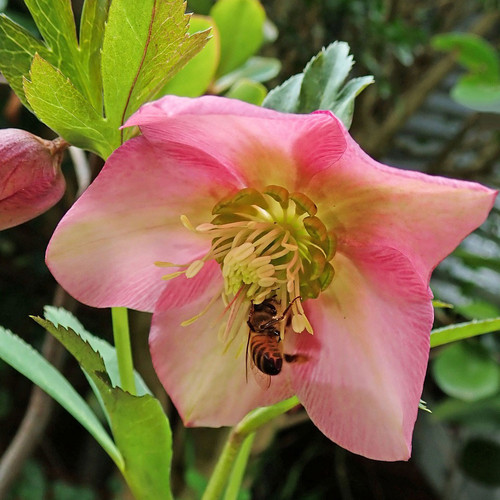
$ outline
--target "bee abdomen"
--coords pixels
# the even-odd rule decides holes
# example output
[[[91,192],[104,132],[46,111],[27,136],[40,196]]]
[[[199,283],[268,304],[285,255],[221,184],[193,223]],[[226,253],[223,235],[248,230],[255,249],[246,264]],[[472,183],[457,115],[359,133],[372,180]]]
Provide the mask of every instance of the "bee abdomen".
[[[269,345],[269,342],[263,341],[259,342],[256,338],[251,347],[252,358],[255,364],[260,371],[267,375],[276,375],[280,373],[283,365],[283,359],[280,351],[277,346]]]

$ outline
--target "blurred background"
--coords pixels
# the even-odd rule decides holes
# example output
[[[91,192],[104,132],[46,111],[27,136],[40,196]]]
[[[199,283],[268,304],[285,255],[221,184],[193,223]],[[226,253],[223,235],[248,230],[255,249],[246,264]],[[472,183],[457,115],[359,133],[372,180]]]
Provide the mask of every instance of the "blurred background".
[[[497,1],[479,0],[352,0],[291,0],[280,2],[262,0],[267,16],[268,42],[261,47],[259,55],[280,60],[281,66],[264,85],[270,89],[302,70],[311,57],[334,40],[348,41],[355,60],[352,76],[374,75],[376,81],[357,98],[351,133],[367,153],[390,165],[479,182],[500,188],[500,114],[463,107],[450,95],[476,59],[481,61],[480,49],[468,48],[468,65],[454,50],[436,50],[436,35],[453,32],[472,33],[489,42],[498,56],[500,48],[500,8]],[[240,500],[251,499],[434,500],[500,500],[500,337],[495,333],[432,350],[423,397],[432,413],[420,411],[415,432],[413,456],[409,462],[389,463],[376,462],[348,453],[325,438],[299,409],[276,420],[258,433]],[[19,474],[5,499],[97,500],[130,498],[110,460],[88,434],[63,409],[32,393],[30,382],[0,361],[0,455],[6,451],[29,405],[37,405],[38,425],[32,441],[40,440],[29,459],[18,464]],[[75,312],[87,330],[111,340],[110,312],[94,310],[61,297],[44,263],[44,249],[58,221],[71,204],[78,188],[69,156],[63,167],[69,187],[63,200],[49,212],[19,227],[0,232],[0,323],[46,353],[99,412],[78,365],[57,349],[28,315],[42,313],[45,304],[58,303]],[[500,205],[494,208],[487,222],[436,269],[431,284],[436,298],[455,307],[436,309],[436,326],[500,316]],[[178,498],[199,498],[227,430],[185,429],[152,373],[147,347],[149,315],[131,314],[135,361],[171,416],[175,439],[173,476]],[[48,139],[55,135],[24,108],[4,82],[0,87],[0,126],[22,128]],[[0,0],[0,10],[32,32],[36,29],[22,0]],[[213,0],[189,0],[187,10],[200,14],[209,14]],[[90,156],[92,171],[95,176],[103,163]],[[73,1],[76,18],[81,10],[81,1]]]

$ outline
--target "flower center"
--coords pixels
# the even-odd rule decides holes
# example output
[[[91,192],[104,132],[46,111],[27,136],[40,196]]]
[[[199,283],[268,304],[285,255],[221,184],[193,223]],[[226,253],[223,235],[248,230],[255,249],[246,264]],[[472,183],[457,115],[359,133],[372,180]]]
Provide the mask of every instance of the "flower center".
[[[166,276],[170,278],[183,273],[189,278],[197,274],[208,260],[214,259],[220,264],[224,281],[224,298],[229,305],[236,300],[258,304],[272,297],[279,301],[282,311],[291,303],[292,329],[297,332],[307,330],[312,333],[312,329],[303,311],[301,300],[315,298],[330,285],[334,275],[334,270],[330,262],[335,253],[335,238],[316,215],[317,209],[313,202],[303,193],[290,193],[282,187],[272,185],[260,192],[252,188],[246,188],[220,201],[213,209],[213,218],[211,222],[202,224],[194,229],[184,215],[182,219],[185,226],[210,238],[212,243],[209,251],[202,259],[192,262],[186,270]]]

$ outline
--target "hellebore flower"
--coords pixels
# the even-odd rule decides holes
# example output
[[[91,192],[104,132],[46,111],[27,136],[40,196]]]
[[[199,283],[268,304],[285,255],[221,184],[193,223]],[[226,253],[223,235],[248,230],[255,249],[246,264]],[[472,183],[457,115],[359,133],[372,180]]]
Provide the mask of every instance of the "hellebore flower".
[[[16,129],[1,129],[0,134],[0,230],[16,226],[37,216],[49,209],[60,200],[65,190],[65,181],[60,168],[64,150],[70,145],[65,141],[59,138],[52,141],[42,139],[25,131]]]
[[[143,135],[126,142],[109,159],[99,176],[61,221],[47,249],[47,264],[58,281],[77,299],[95,307],[122,306],[154,312],[150,338],[151,357],[159,377],[187,425],[223,426],[235,424],[250,410],[296,394],[314,423],[331,439],[351,451],[380,460],[407,460],[426,368],[433,315],[429,282],[431,270],[468,234],[485,220],[497,192],[479,185],[395,169],[369,159],[331,112],[320,111],[309,115],[285,114],[220,97],[191,99],[169,96],[142,107],[125,125],[139,127]],[[302,358],[302,362],[286,363],[267,389],[245,374],[249,309],[271,298],[282,313],[293,300],[288,319],[275,324],[284,353]]]

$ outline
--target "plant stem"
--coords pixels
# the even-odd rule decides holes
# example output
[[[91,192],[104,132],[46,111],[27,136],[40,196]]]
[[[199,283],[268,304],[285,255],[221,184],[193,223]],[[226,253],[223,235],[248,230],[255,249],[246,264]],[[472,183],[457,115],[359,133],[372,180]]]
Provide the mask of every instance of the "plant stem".
[[[136,388],[135,384],[133,364],[128,321],[127,308],[121,307],[112,307],[112,313],[113,333],[118,363],[121,385],[122,389],[136,396]]]
[[[255,436],[255,433],[250,433],[244,440],[238,454],[228,481],[227,488],[225,493],[224,500],[237,500],[238,494],[239,493],[250,454]]]
[[[238,475],[243,476],[244,470],[248,457],[242,457],[242,468],[235,468],[234,464],[243,445],[251,447],[251,439],[249,444],[245,443],[246,438],[254,434],[256,430],[265,424],[299,404],[297,397],[294,397],[280,402],[272,406],[255,409],[243,418],[232,430],[224,447],[202,498],[202,500],[219,500],[220,497],[234,469],[235,478],[234,479],[235,485]]]

